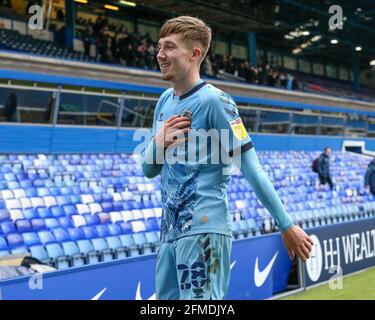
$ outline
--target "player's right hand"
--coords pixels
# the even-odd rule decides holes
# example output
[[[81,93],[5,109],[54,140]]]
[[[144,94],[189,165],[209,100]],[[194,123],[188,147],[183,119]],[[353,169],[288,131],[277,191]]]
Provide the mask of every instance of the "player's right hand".
[[[155,135],[155,143],[157,147],[167,148],[173,144],[181,143],[186,141],[187,139],[185,135],[189,132],[190,128],[190,122],[189,118],[183,116],[175,115],[165,121],[159,132]]]

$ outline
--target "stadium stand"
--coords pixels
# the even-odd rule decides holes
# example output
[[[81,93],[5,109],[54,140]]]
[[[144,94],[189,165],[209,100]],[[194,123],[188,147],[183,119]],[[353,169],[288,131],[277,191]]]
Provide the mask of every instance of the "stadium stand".
[[[0,255],[20,253],[29,253],[40,260],[59,269],[153,253],[158,248],[161,213],[160,178],[149,180],[144,177],[136,157],[126,154],[9,154],[0,156]],[[316,176],[308,165],[317,156],[317,152],[290,151],[286,152],[266,151],[258,153],[264,168],[273,182],[287,210],[296,222],[304,228],[314,227],[375,216],[375,200],[363,187],[363,177],[369,160],[366,156],[342,152],[333,153],[331,162],[332,174],[337,186],[333,192],[318,188]],[[250,186],[237,169],[233,175],[228,188],[228,201],[232,216],[233,237],[240,239],[277,231],[277,226],[267,211],[257,199]],[[65,172],[62,176],[58,172],[57,168]],[[39,173],[34,174],[37,167]]]

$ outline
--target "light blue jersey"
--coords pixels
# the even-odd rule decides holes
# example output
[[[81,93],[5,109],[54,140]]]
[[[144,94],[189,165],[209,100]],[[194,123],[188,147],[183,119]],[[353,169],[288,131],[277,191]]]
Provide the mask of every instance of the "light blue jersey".
[[[207,164],[185,161],[180,163],[170,164],[166,160],[161,167],[161,173],[163,213],[161,229],[161,241],[170,242],[185,236],[206,233],[216,233],[231,236],[231,222],[226,190],[230,175],[222,173],[231,169],[231,162],[223,161],[221,155],[218,163],[212,164],[210,160],[216,151],[211,151],[211,140],[207,141]],[[153,135],[157,133],[161,125],[173,115],[181,115],[188,111],[191,115],[191,128],[197,130],[202,129],[206,131],[212,129],[223,130],[229,133],[229,139],[220,139],[220,147],[229,158],[233,153],[234,149],[240,152],[244,152],[252,148],[251,140],[243,126],[235,103],[230,96],[212,85],[200,80],[189,92],[179,97],[174,95],[173,89],[166,90],[159,99],[155,110],[153,126]],[[202,146],[197,144],[197,151]]]

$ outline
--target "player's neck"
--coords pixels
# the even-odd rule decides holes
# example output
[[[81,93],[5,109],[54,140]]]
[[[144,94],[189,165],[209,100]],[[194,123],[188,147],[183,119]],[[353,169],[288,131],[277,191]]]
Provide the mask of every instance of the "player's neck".
[[[190,75],[190,76],[180,80],[174,81],[172,82],[173,86],[174,94],[177,96],[181,96],[191,90],[194,85],[200,80],[200,76],[199,73],[198,73]]]

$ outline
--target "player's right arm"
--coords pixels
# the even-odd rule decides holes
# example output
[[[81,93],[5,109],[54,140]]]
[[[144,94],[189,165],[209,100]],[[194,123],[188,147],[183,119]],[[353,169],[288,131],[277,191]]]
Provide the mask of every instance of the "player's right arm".
[[[156,120],[158,116],[162,99],[161,96],[155,109],[153,125],[153,136],[147,147],[142,153],[142,169],[146,177],[152,178],[158,175],[161,171],[164,160],[164,154],[166,149],[172,145],[180,143],[186,140],[185,136],[190,128],[190,120],[186,117],[177,115],[173,115],[160,126],[160,128],[156,128]]]

